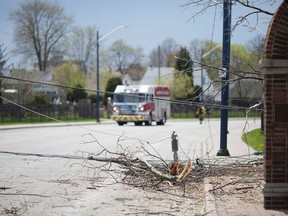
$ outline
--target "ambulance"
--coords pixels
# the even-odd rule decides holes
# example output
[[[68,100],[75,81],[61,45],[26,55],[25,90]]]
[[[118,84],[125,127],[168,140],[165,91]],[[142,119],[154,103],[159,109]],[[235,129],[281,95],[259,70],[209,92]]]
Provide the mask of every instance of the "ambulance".
[[[134,122],[135,125],[152,125],[152,122],[156,122],[157,125],[165,125],[166,121],[170,116],[170,89],[168,86],[142,85],[118,85],[114,91],[113,110],[112,119],[116,121],[120,127],[121,126],[130,122]]]

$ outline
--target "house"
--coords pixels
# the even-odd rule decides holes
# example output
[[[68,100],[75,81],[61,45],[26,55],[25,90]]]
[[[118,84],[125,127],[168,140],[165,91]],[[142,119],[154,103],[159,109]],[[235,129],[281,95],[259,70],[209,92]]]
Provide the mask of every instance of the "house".
[[[44,95],[48,97],[48,98],[52,100],[53,98],[58,97],[58,87],[53,86],[44,84],[35,84],[32,90],[32,93],[38,95]],[[38,78],[40,79],[37,81],[41,82],[46,83],[52,83],[53,75],[52,71],[50,69],[48,72],[42,73],[42,76]]]
[[[229,97],[230,105],[235,105],[244,107],[251,106],[258,102],[262,100],[263,96],[263,90],[264,92],[263,86],[263,82],[259,80],[247,79],[243,79],[238,81],[234,82],[229,85]]]
[[[123,74],[121,77],[123,85],[131,85],[135,84],[130,75],[128,74]]]
[[[139,83],[141,85],[154,85],[159,83],[159,80],[161,83],[165,83],[165,81],[169,81],[173,76],[174,67],[159,67],[161,68],[155,67],[149,67],[143,77]]]
[[[204,100],[209,98],[211,100],[216,101],[220,101],[221,99],[221,94],[217,91],[215,91],[215,88],[211,81],[205,68],[194,68],[193,71],[193,81],[194,85],[197,85],[202,87],[203,90]],[[202,85],[201,86],[201,81],[202,81]]]

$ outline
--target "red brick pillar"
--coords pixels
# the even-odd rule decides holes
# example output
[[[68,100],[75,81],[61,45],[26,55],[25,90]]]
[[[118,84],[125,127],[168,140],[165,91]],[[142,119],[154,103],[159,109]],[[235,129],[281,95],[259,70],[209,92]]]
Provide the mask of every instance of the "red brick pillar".
[[[283,1],[275,13],[270,23],[265,41],[263,60],[261,62],[261,71],[263,75],[265,88],[264,97],[264,105],[265,109],[264,114],[264,130],[265,140],[264,155],[265,177],[265,184],[263,189],[264,201],[264,207],[267,209],[288,209],[288,0],[283,0]]]
[[[268,209],[288,209],[288,60],[262,60],[261,67],[262,65],[262,73],[264,77],[265,90],[264,101],[265,112],[264,117],[264,125],[265,143],[264,156],[265,160],[264,164],[265,168],[265,183],[263,191],[264,197],[264,207]]]

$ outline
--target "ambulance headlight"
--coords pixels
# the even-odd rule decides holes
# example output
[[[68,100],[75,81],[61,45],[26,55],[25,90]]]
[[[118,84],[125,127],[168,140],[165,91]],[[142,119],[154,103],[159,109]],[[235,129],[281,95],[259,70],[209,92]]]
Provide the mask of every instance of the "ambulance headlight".
[[[117,106],[113,106],[113,112],[118,113],[119,113],[119,107]]]
[[[144,111],[145,109],[144,105],[140,104],[139,106],[138,104],[138,111]]]

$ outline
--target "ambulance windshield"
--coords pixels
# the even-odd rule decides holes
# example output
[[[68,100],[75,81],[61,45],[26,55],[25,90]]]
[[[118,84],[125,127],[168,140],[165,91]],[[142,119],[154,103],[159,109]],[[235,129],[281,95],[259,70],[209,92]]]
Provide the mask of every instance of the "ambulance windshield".
[[[115,94],[114,97],[114,102],[130,103],[134,103],[145,102],[146,98],[145,99],[145,94],[143,93],[132,93],[126,94],[128,93],[125,93],[121,94]]]

